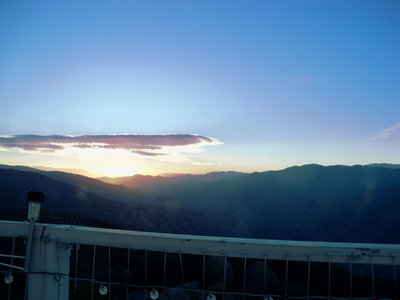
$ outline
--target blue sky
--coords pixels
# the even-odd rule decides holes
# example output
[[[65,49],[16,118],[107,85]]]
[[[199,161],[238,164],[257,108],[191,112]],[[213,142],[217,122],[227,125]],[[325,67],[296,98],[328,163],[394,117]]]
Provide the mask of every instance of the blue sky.
[[[286,167],[295,164],[317,163],[324,164],[360,164],[376,162],[400,163],[400,23],[400,3],[396,1],[150,1],[1,1],[0,9],[0,135],[113,135],[117,134],[144,135],[186,134],[212,138],[216,142],[195,144],[190,148],[163,148],[163,156],[144,157],[127,153],[107,153],[107,163],[99,156],[96,161],[77,151],[77,146],[71,153],[28,150],[14,145],[0,148],[0,163],[75,169],[82,168],[94,175],[126,175],[134,173],[152,174],[189,172],[200,173],[217,170],[259,171]]]

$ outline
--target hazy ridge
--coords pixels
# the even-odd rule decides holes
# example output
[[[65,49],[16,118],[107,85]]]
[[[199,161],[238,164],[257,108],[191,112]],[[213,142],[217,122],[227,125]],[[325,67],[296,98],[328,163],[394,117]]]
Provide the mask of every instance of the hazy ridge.
[[[2,165],[0,169],[0,193],[2,201],[1,218],[24,219],[26,214],[25,191],[30,190],[45,191],[49,197],[43,208],[43,218],[53,221],[138,230],[195,234],[284,239],[394,243],[400,243],[400,169],[392,165],[346,166],[331,166],[309,165],[292,167],[283,170],[246,174],[232,172],[181,176],[171,179],[157,178],[146,185],[140,184],[141,188],[132,189],[124,186],[106,183],[92,178],[60,172],[44,171],[21,167],[11,167]],[[144,178],[136,177],[138,182]]]

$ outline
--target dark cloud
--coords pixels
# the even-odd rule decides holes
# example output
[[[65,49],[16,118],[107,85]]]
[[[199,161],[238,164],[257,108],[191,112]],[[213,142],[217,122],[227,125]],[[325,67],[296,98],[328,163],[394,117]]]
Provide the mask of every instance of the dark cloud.
[[[5,148],[20,149],[28,151],[53,152],[64,149],[67,146],[79,148],[94,148],[117,149],[124,149],[140,155],[149,156],[160,156],[165,154],[158,152],[153,152],[160,150],[164,147],[169,146],[176,146],[216,144],[218,141],[212,138],[202,136],[187,134],[170,134],[166,135],[89,135],[75,136],[53,135],[26,135],[0,136],[0,147]]]
[[[57,150],[62,150],[64,147],[55,144],[37,143],[24,142],[24,141],[18,143],[17,147],[15,142],[2,142],[2,138],[0,138],[0,147],[7,148],[19,148],[25,150],[51,152],[53,152]]]

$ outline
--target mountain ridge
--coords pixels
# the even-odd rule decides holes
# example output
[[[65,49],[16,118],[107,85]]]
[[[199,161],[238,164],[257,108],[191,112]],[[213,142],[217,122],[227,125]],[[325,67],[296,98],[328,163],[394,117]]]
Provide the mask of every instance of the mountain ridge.
[[[75,218],[82,220],[89,218],[124,229],[177,233],[277,239],[359,242],[400,243],[400,223],[397,217],[400,213],[400,169],[371,166],[334,166],[306,165],[292,167],[277,171],[260,172],[201,182],[196,181],[158,187],[150,193],[108,184],[85,177],[50,172],[43,174],[37,172],[16,170],[12,168],[0,168],[0,193],[2,204],[0,216],[6,216],[10,212],[18,211],[22,219],[26,214],[25,191],[36,190],[47,192],[48,200],[43,207],[45,214],[69,214]],[[125,192],[127,197],[105,197],[113,195],[117,196]]]
[[[185,183],[197,181],[201,181],[203,182],[223,179],[230,178],[246,174],[246,173],[237,172],[233,171],[222,171],[220,172],[212,172],[204,174],[170,174],[167,176],[160,175],[154,176],[137,174],[132,176],[118,177],[110,178],[112,177],[99,177],[96,178],[104,182],[121,185],[131,188],[148,190],[160,185],[164,186],[169,185]]]

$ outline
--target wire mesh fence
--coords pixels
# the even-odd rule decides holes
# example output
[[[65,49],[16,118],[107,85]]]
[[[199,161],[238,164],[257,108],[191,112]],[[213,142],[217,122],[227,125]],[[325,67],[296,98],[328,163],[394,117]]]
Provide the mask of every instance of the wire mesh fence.
[[[400,261],[400,246],[361,244],[317,243],[219,238],[131,232],[91,228],[38,224],[35,237],[40,247],[53,243],[64,243],[73,246],[69,260],[69,273],[55,272],[51,274],[33,270],[23,272],[26,236],[20,234],[28,228],[19,224],[8,224],[22,227],[11,234],[0,225],[0,235],[9,237],[0,237],[0,275],[4,278],[0,283],[0,299],[30,299],[26,281],[30,275],[52,276],[54,286],[69,285],[67,298],[58,295],[58,299],[125,299],[129,300],[144,299],[182,299],[205,300],[264,299],[268,300],[283,299],[399,299]],[[48,264],[58,264],[57,260]]]
[[[399,299],[398,281],[399,267],[396,263],[396,257],[393,257],[393,265],[374,265],[372,256],[370,265],[353,263],[354,258],[349,255],[347,264],[330,262],[328,253],[328,262],[313,261],[313,256],[309,256],[306,261],[296,261],[296,257],[288,256],[286,260],[269,259],[267,254],[263,259],[254,259],[245,257],[223,256],[186,254],[179,252],[156,251],[83,245],[75,244],[71,262],[71,295],[72,299],[180,299],[309,299]]]
[[[2,278],[0,285],[0,299],[23,299],[26,297],[25,293],[26,275],[23,271],[23,265],[25,257],[25,239],[13,237],[11,238],[6,238],[0,237],[0,275]]]

